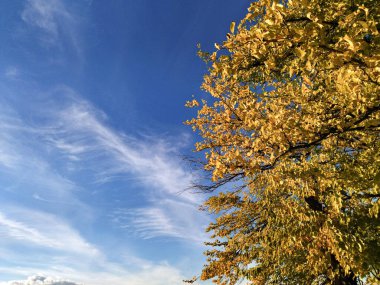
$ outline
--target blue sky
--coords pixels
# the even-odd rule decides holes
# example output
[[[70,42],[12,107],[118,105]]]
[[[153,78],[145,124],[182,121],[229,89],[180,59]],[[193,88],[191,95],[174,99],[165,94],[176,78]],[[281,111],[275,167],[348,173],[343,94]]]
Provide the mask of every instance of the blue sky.
[[[194,115],[194,111],[185,108],[184,103],[194,94],[201,94],[199,87],[207,67],[196,55],[198,42],[206,50],[224,39],[231,21],[237,21],[245,14],[249,1],[216,0],[4,0],[0,4],[0,186],[0,285],[16,284],[11,280],[20,280],[20,284],[52,284],[53,280],[72,280],[65,284],[162,285],[181,284],[181,280],[199,273],[203,262],[204,241],[207,237],[203,230],[210,221],[210,216],[197,210],[204,197],[184,191],[197,176],[181,159],[182,155],[191,155],[196,136],[182,122]]]

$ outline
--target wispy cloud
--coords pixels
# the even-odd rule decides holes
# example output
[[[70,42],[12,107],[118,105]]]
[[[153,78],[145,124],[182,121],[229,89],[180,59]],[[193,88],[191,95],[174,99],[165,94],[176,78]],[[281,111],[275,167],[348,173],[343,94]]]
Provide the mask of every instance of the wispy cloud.
[[[73,161],[73,166],[93,165],[92,171],[99,183],[106,183],[115,179],[133,178],[134,182],[143,185],[149,194],[146,206],[138,208],[116,209],[111,216],[117,225],[134,232],[143,238],[170,237],[193,240],[200,240],[205,237],[202,225],[207,224],[208,218],[197,210],[201,201],[201,196],[186,191],[195,179],[194,174],[187,171],[178,155],[179,149],[175,144],[182,145],[180,138],[173,142],[156,136],[138,138],[114,130],[106,125],[106,116],[87,102],[77,96],[73,96],[73,90],[65,90],[70,94],[71,100],[58,112],[54,112],[58,126],[49,127],[56,130],[55,134],[49,134],[49,142],[69,159]]]
[[[142,135],[138,137],[115,130],[107,125],[107,116],[66,86],[60,86],[51,91],[51,96],[60,97],[60,101],[38,107],[40,119],[36,117],[32,125],[17,117],[17,112],[5,111],[0,116],[0,129],[4,135],[0,139],[3,152],[0,152],[0,166],[13,167],[9,172],[15,176],[21,175],[28,186],[34,185],[34,192],[28,194],[40,202],[78,203],[71,193],[80,187],[81,181],[75,178],[81,172],[96,184],[106,184],[118,179],[144,188],[145,196],[144,207],[138,207],[118,209],[110,209],[112,218],[116,225],[124,229],[128,222],[128,232],[132,231],[144,238],[165,237],[172,237],[191,240],[199,240],[204,237],[202,225],[206,223],[207,217],[197,210],[202,199],[201,195],[196,195],[186,190],[196,178],[185,167],[179,155],[181,146],[186,142],[187,136],[177,136],[174,142],[157,135]],[[60,163],[53,172],[53,166],[58,159]],[[193,235],[189,235],[189,228]],[[23,144],[27,141],[28,145]]]
[[[21,73],[19,69],[17,67],[13,66],[10,66],[6,68],[4,74],[7,79],[15,79],[19,78],[19,77]]]
[[[184,199],[196,201],[195,195],[190,195],[187,192],[183,193],[190,185],[194,178],[192,174],[184,169],[180,164],[180,160],[175,151],[178,150],[173,142],[169,142],[159,137],[155,137],[139,139],[135,137],[113,130],[105,124],[105,115],[85,101],[77,98],[67,107],[55,114],[58,115],[56,122],[60,125],[55,127],[57,133],[53,135],[51,141],[54,146],[70,157],[75,155],[76,159],[87,160],[101,158],[110,165],[106,168],[101,164],[102,170],[97,172],[100,181],[107,181],[109,177],[119,173],[128,174],[133,174],[134,177],[141,177],[140,182],[146,184],[146,186],[155,188],[155,191],[163,191],[167,193],[179,196],[179,199]],[[177,144],[181,138],[177,139]]]
[[[207,239],[204,229],[208,221],[205,216],[201,215],[194,206],[188,203],[178,201],[166,198],[161,198],[160,201],[156,201],[151,207],[132,209],[120,208],[115,210],[111,216],[114,223],[128,231],[135,234],[144,239],[148,239],[160,237],[165,238],[177,238],[191,241],[199,244]]]
[[[160,236],[176,237],[183,238],[183,234],[184,232],[181,227],[177,224],[175,224],[162,208],[158,208],[150,207],[151,208],[129,209],[117,209],[113,214],[114,218],[114,222],[118,223],[122,227],[128,229],[142,237],[143,239],[147,239]]]
[[[17,207],[7,207],[7,215],[0,213],[0,249],[12,244],[22,248],[22,252],[1,250],[0,262],[4,265],[0,266],[0,275],[31,276],[24,281],[10,281],[0,280],[0,285],[68,285],[83,284],[94,285],[107,284],[120,285],[124,284],[141,285],[149,283],[154,285],[177,284],[184,278],[178,269],[166,263],[154,263],[132,256],[128,257],[132,260],[139,260],[130,268],[108,261],[106,255],[93,245],[88,242],[66,222],[55,216],[43,212]],[[19,266],[4,266],[10,261]],[[35,275],[37,271],[44,273]],[[73,280],[74,282],[63,280]]]
[[[29,210],[16,207],[8,207],[7,215],[0,211],[0,231],[2,238],[0,244],[4,243],[11,243],[28,245],[60,251],[70,252],[91,257],[99,256],[99,251],[93,246],[87,242],[74,230],[70,226],[60,219],[50,214],[45,213],[33,210]]]
[[[43,0],[27,0],[24,9],[21,14],[22,20],[30,26],[37,29],[39,32],[39,40],[48,47],[54,46],[62,48],[68,43],[72,46],[77,53],[81,52],[78,33],[79,27],[79,22],[78,18],[73,11],[70,11],[64,0],[51,0],[47,1]]]
[[[10,194],[0,198],[0,264],[9,259],[18,266],[0,265],[0,275],[27,277],[42,272],[48,276],[53,276],[93,285],[101,284],[158,285],[178,284],[183,278],[179,269],[165,263],[140,262],[133,270],[117,261],[111,262],[106,258],[111,254],[90,242],[69,223],[70,217],[63,213],[78,214],[80,224],[90,221],[94,205],[89,200],[84,203],[80,197],[91,196],[91,192],[99,188],[111,190],[107,185],[115,182],[126,181],[124,189],[127,193],[120,193],[117,199],[128,196],[143,199],[137,204],[124,202],[113,207],[111,199],[109,207],[98,209],[96,215],[107,217],[112,221],[105,230],[126,231],[126,236],[135,235],[144,239],[159,238],[172,238],[198,244],[204,237],[202,225],[207,223],[207,217],[197,210],[201,198],[184,191],[195,177],[187,171],[178,155],[187,137],[178,136],[175,141],[154,134],[144,135],[126,134],[109,126],[107,116],[68,87],[61,86],[43,94],[44,99],[28,104],[28,108],[35,110],[32,116],[21,116],[23,110],[16,111],[20,106],[3,104],[0,108],[0,144],[3,154],[0,158],[0,179]],[[18,204],[31,199],[45,210],[35,210],[8,206],[10,200]],[[140,192],[131,192],[130,183]],[[20,253],[17,248],[25,250],[28,254]],[[137,256],[132,254],[129,259],[134,260]],[[30,203],[31,208],[37,204]]]
[[[49,152],[43,144],[41,138],[47,131],[31,125],[26,122],[19,116],[18,112],[13,109],[11,105],[5,103],[0,105],[0,178],[4,189],[20,198],[26,199],[36,197],[48,199],[52,202],[57,201],[60,203],[72,204],[73,207],[80,209],[85,216],[88,211],[87,207],[75,197],[74,192],[81,188],[72,181],[54,169],[53,165],[54,161],[49,156]],[[6,195],[1,196],[4,200]]]
[[[0,111],[0,130],[2,135],[0,137],[0,167],[13,168],[20,162],[21,156],[19,150],[19,143],[14,140],[14,135],[21,122],[16,112],[9,105],[4,102],[1,102]]]

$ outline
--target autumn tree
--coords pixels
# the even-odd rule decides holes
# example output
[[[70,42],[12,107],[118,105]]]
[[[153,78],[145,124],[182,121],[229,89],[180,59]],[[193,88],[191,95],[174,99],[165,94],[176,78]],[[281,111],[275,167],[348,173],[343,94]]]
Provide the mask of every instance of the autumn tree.
[[[199,109],[197,117],[187,122],[202,137],[195,150],[205,153],[204,169],[212,174],[211,184],[198,186],[205,191],[215,191],[205,204],[205,208],[216,216],[215,222],[209,225],[208,231],[213,235],[206,253],[208,259],[201,275],[201,280],[212,279],[217,284],[236,284],[243,279],[250,284],[380,284],[380,221],[379,217],[380,197],[380,34],[380,4],[378,0],[288,0],[284,1],[260,0],[251,4],[245,18],[238,24],[232,23],[225,42],[215,45],[215,52],[199,52],[210,68],[201,87],[212,96],[207,99],[194,99],[186,104]]]

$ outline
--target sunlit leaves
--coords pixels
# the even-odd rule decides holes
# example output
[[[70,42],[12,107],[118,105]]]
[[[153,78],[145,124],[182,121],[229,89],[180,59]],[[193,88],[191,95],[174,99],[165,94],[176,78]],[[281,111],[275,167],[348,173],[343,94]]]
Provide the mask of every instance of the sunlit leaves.
[[[380,110],[380,6],[377,1],[324,1],[308,0],[276,1],[262,0],[251,4],[245,18],[238,24],[232,23],[226,41],[215,44],[216,51],[199,53],[210,67],[201,87],[212,96],[213,100],[192,100],[186,105],[199,108],[197,117],[187,122],[204,139],[196,144],[197,151],[205,151],[206,159],[205,170],[210,171],[214,185],[223,185],[238,178],[241,180],[227,192],[215,195],[206,202],[205,207],[219,218],[208,228],[214,239],[206,253],[208,260],[201,279],[212,279],[218,284],[235,284],[244,278],[255,284],[344,284],[357,284],[360,278],[370,284],[377,284],[380,271],[380,186]]]

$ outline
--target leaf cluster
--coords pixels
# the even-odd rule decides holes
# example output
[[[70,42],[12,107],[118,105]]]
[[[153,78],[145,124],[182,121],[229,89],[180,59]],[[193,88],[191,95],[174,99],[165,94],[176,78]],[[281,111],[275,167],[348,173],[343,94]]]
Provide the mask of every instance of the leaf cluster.
[[[210,250],[206,252],[208,259],[201,276],[203,280],[212,279],[218,284],[236,284],[243,279],[255,284],[358,284],[365,281],[369,284],[379,284],[380,260],[380,154],[380,6],[377,0],[352,1],[312,0],[293,0],[283,1],[261,0],[251,4],[245,18],[237,25],[233,23],[225,41],[216,45],[213,53],[199,52],[210,68],[201,87],[214,97],[210,102],[193,100],[187,106],[199,108],[197,117],[186,122],[203,138],[196,145],[196,150],[206,152],[205,170],[211,172],[213,181],[218,187],[238,178],[242,187],[213,195],[204,206],[218,217],[208,230],[214,235]]]

